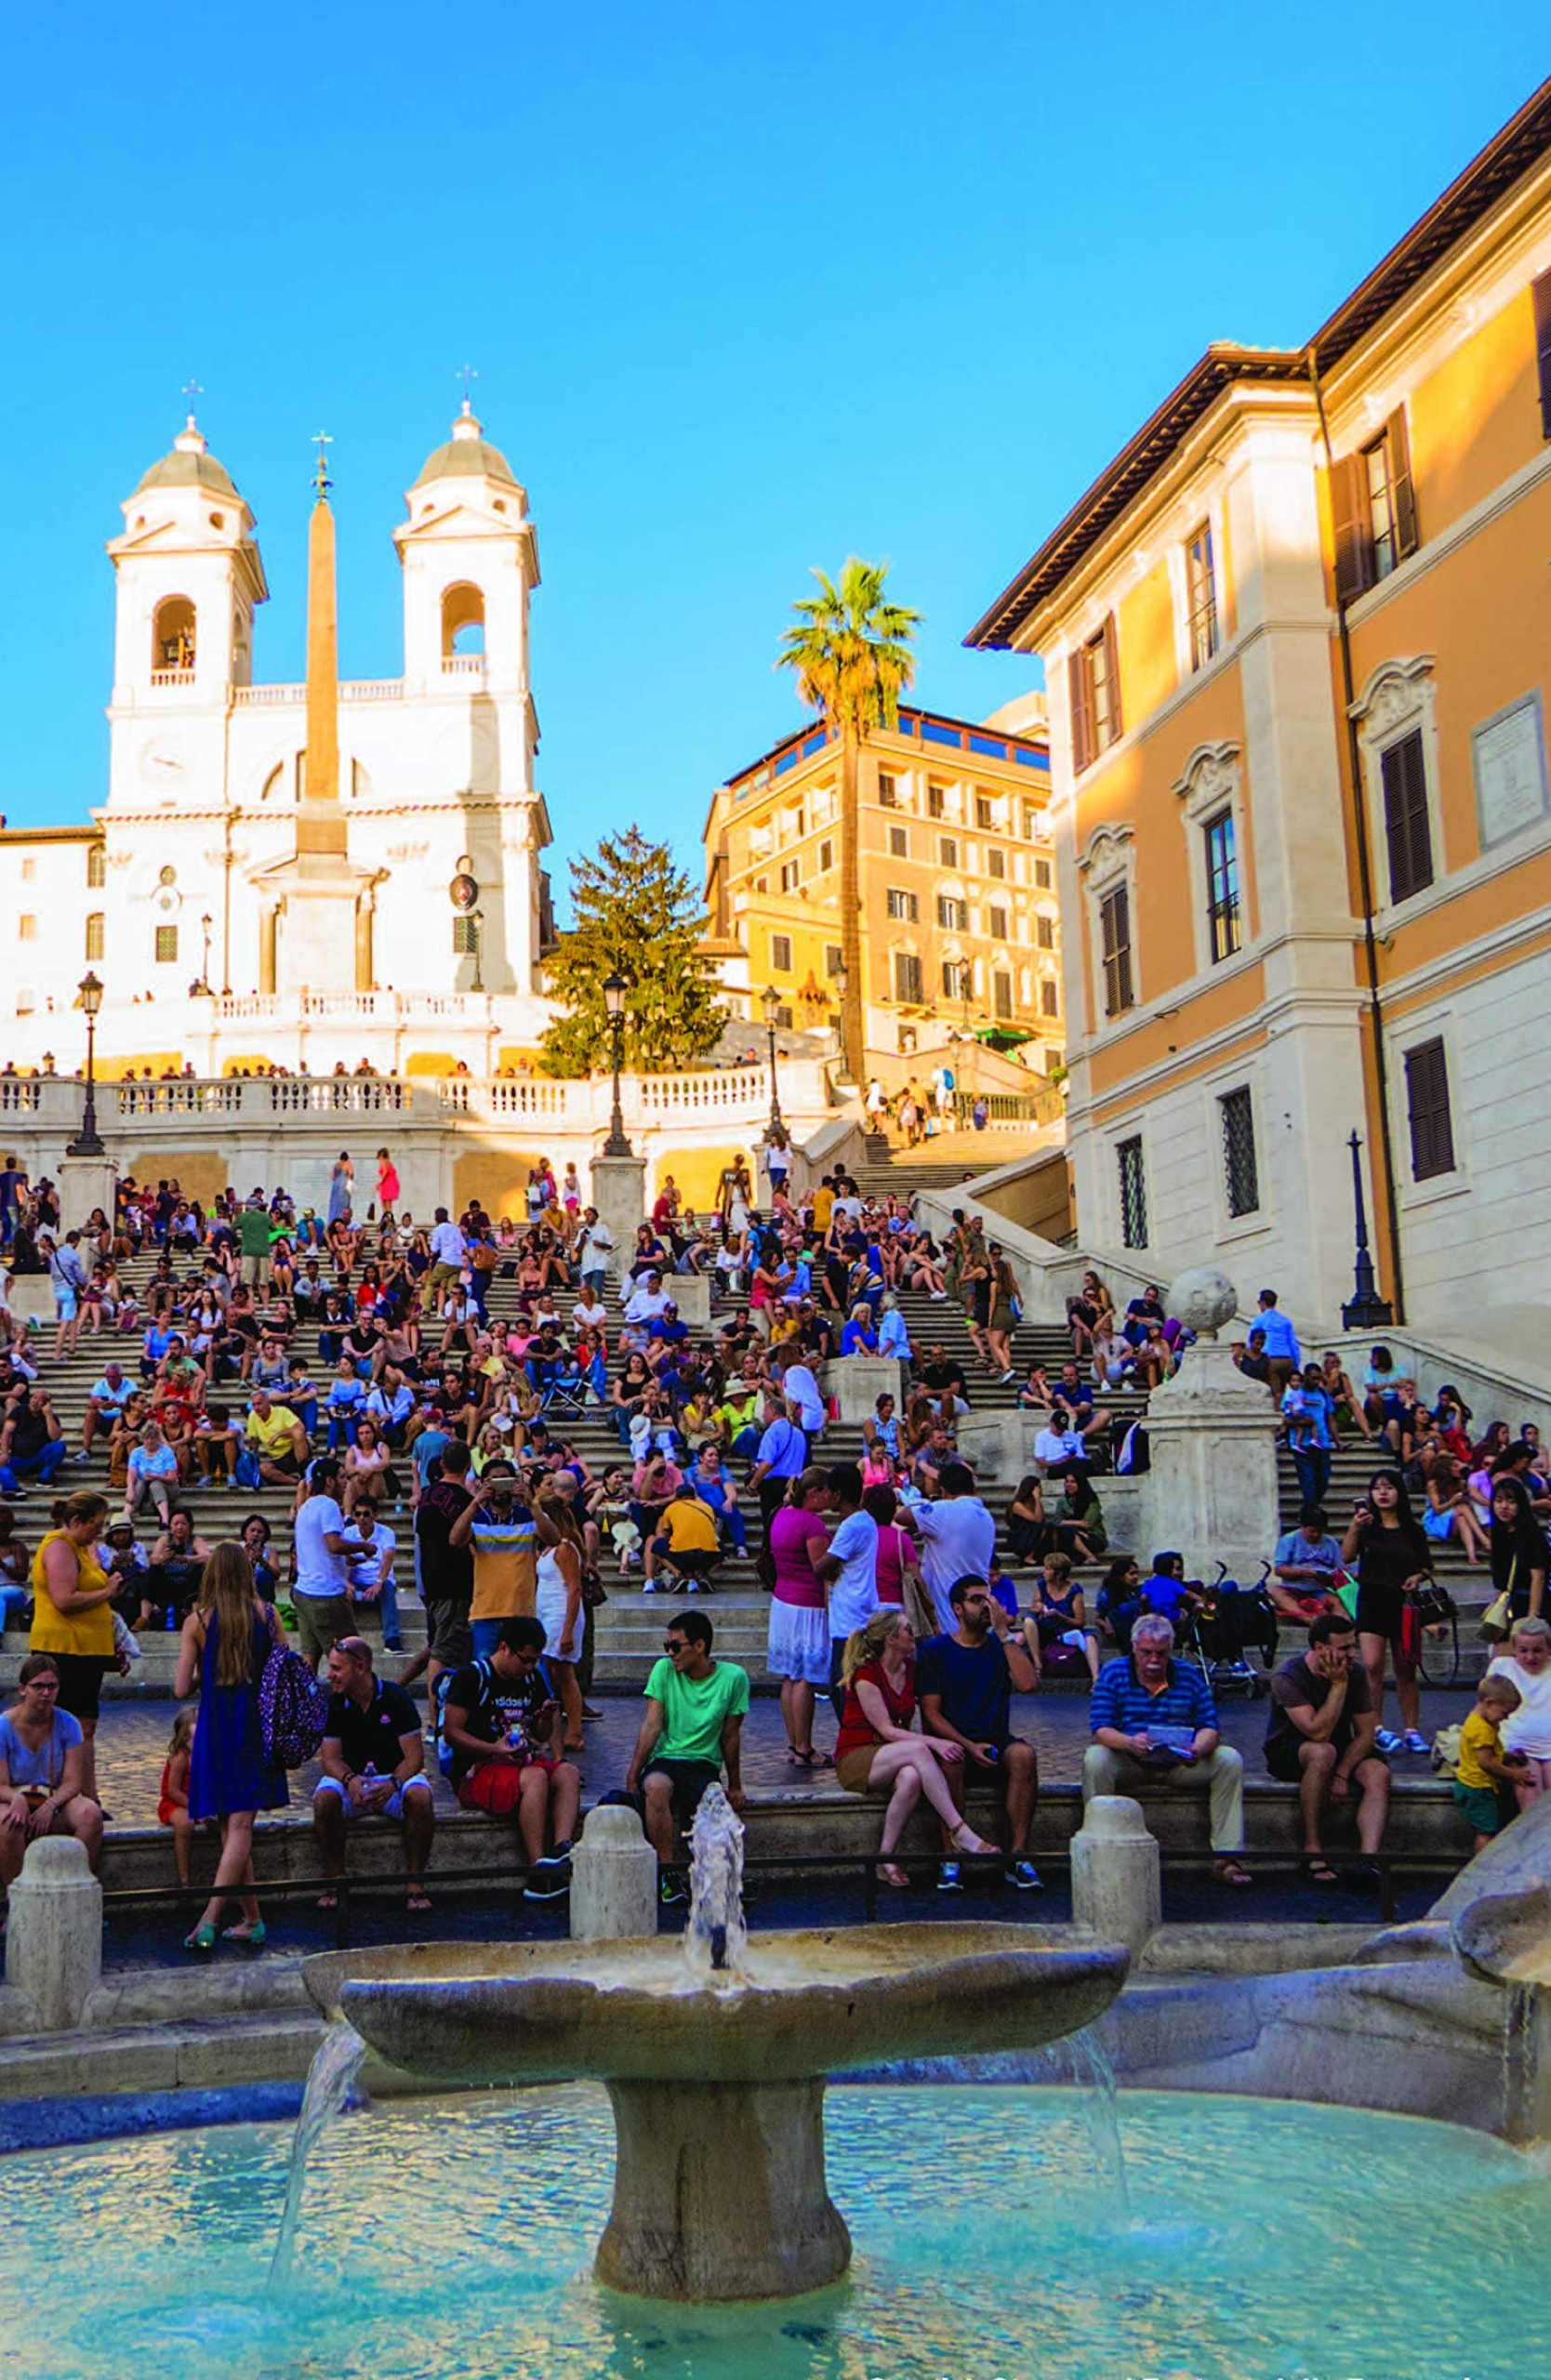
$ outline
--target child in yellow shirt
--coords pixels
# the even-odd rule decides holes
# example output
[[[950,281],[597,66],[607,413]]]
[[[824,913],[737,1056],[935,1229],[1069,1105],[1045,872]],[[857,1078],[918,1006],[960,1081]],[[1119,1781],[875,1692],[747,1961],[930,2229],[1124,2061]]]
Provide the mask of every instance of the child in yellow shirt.
[[[1475,1830],[1475,1852],[1479,1853],[1491,1842],[1502,1823],[1498,1786],[1517,1782],[1522,1774],[1523,1753],[1503,1752],[1501,1724],[1519,1704],[1521,1698],[1516,1684],[1503,1675],[1488,1675],[1481,1680],[1475,1707],[1461,1727],[1453,1798]]]

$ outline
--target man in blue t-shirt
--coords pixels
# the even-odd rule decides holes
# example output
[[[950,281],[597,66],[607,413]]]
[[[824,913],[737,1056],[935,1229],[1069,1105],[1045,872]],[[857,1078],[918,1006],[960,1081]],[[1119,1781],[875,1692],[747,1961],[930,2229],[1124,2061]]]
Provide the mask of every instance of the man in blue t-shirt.
[[[1243,1888],[1253,1881],[1239,1857],[1244,1843],[1241,1756],[1222,1742],[1212,1690],[1198,1668],[1173,1660],[1174,1631],[1167,1618],[1146,1612],[1133,1626],[1130,1656],[1106,1662],[1094,1687],[1089,1712],[1094,1740],[1083,1757],[1083,1801],[1096,1795],[1133,1795],[1143,1778],[1174,1789],[1206,1791],[1210,1796],[1211,1839],[1216,1877],[1224,1884]]]
[[[918,1652],[915,1683],[926,1733],[959,1743],[965,1758],[943,1772],[961,1808],[969,1769],[1002,1793],[1006,1807],[1008,1844],[1005,1876],[1018,1890],[1040,1890],[1041,1880],[1027,1855],[1038,1792],[1038,1767],[1034,1749],[1010,1732],[1011,1694],[1033,1692],[1039,1684],[1039,1669],[1022,1635],[984,1578],[968,1574],[952,1582],[948,1597],[957,1626],[952,1632],[927,1639]],[[947,1857],[939,1871],[939,1891],[962,1890],[959,1859]],[[945,1850],[953,1848],[945,1832]]]

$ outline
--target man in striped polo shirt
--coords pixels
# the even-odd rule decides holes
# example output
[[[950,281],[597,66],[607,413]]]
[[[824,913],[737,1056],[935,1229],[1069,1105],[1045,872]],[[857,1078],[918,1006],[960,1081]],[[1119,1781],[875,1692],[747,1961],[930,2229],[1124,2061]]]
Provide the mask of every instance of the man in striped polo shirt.
[[[1239,1858],[1244,1844],[1241,1756],[1221,1742],[1218,1717],[1210,1687],[1198,1669],[1173,1660],[1174,1632],[1167,1619],[1150,1614],[1135,1622],[1129,1657],[1109,1660],[1101,1671],[1093,1689],[1090,1714],[1094,1740],[1083,1757],[1083,1796],[1133,1794],[1142,1778],[1175,1789],[1208,1792],[1214,1875],[1226,1885],[1244,1888],[1253,1881]]]

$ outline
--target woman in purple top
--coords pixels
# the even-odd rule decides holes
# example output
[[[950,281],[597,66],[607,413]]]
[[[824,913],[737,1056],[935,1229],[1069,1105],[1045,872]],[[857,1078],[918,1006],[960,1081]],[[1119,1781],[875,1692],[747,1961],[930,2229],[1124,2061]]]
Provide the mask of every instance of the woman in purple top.
[[[792,1481],[788,1501],[775,1512],[770,1524],[769,1545],[775,1574],[767,1657],[768,1671],[780,1680],[781,1709],[793,1764],[810,1769],[830,1765],[829,1755],[815,1751],[812,1739],[816,1690],[829,1688],[831,1655],[826,1590],[816,1569],[829,1552],[829,1537],[822,1516],[829,1499],[826,1472],[817,1466],[807,1468]]]

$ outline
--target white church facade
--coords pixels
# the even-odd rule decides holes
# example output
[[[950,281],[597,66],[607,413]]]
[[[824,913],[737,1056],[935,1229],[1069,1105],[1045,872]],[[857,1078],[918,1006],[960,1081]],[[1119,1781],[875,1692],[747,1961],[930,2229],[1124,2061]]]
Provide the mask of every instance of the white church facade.
[[[296,685],[254,682],[254,615],[269,595],[252,512],[192,420],[124,505],[124,530],[109,546],[117,586],[108,798],[81,826],[0,830],[0,919],[10,918],[0,983],[0,1063],[75,1069],[85,1051],[76,987],[89,968],[105,985],[96,1047],[103,1075],[189,1064],[202,1077],[265,1064],[319,1074],[367,1060],[382,1073],[496,1072],[533,1048],[550,1012],[539,987],[550,906],[540,857],[551,835],[534,769],[539,734],[529,673],[529,608],[540,571],[524,490],[466,403],[448,441],[430,456],[407,495],[407,517],[394,532],[404,590],[404,668],[398,679],[337,681],[332,515],[321,498],[314,515],[309,592],[309,681]]]

